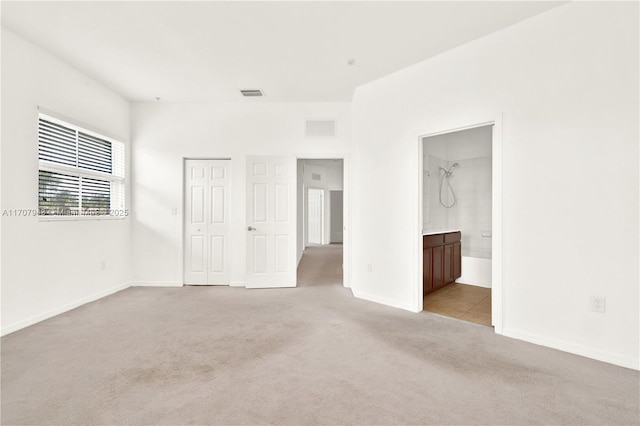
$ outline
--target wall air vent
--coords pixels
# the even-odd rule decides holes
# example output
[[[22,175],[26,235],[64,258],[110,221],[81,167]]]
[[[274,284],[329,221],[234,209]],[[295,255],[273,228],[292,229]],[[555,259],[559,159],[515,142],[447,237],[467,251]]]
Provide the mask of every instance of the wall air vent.
[[[241,89],[240,91],[243,96],[246,97],[260,97],[264,96],[264,93],[259,89]]]
[[[331,119],[308,119],[306,120],[305,133],[306,138],[336,138],[336,121]]]
[[[313,173],[312,174],[312,180],[317,181],[321,181],[321,174]]]

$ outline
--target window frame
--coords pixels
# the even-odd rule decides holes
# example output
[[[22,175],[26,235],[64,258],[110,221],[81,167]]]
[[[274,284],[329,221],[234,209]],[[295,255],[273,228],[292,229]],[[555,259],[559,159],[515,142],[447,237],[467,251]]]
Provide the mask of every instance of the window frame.
[[[38,106],[36,130],[36,141],[38,148],[40,141],[40,118],[65,127],[76,132],[76,150],[78,150],[78,132],[106,141],[111,143],[112,156],[117,156],[116,149],[121,150],[122,161],[121,165],[121,176],[116,174],[115,165],[116,160],[112,158],[112,173],[103,172],[54,162],[41,159],[39,147],[37,157],[38,165],[37,216],[40,221],[67,221],[106,220],[122,220],[127,219],[130,213],[127,207],[126,153],[126,144],[124,140],[110,135],[105,132],[100,131]],[[39,176],[41,171],[56,173],[90,179],[96,179],[121,185],[123,193],[122,198],[122,209],[115,209],[119,214],[113,214],[114,209],[110,209],[110,215],[82,214],[81,208],[83,195],[81,185],[79,183],[78,202],[78,214],[45,215],[41,214],[40,201],[40,180]],[[110,193],[110,202],[113,202],[113,193]]]

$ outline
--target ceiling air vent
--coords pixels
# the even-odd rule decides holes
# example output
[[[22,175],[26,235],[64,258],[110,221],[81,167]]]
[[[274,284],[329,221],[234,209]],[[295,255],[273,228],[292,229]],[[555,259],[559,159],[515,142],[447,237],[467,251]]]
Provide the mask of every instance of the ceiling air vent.
[[[259,89],[241,89],[240,91],[243,96],[248,97],[260,97],[264,96],[264,93]]]
[[[335,120],[326,120],[310,119],[306,120],[305,133],[306,137],[311,138],[332,138],[336,137],[336,124]]]

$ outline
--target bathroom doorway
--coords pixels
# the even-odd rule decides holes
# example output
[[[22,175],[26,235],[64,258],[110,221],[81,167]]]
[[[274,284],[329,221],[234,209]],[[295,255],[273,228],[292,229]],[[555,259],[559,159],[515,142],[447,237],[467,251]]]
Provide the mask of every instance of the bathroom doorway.
[[[430,134],[422,137],[420,142],[421,160],[421,171],[423,266],[422,307],[426,311],[488,326],[496,325],[494,303],[493,256],[495,219],[493,215],[495,184],[494,148],[499,140],[495,131],[495,121],[478,125]]]

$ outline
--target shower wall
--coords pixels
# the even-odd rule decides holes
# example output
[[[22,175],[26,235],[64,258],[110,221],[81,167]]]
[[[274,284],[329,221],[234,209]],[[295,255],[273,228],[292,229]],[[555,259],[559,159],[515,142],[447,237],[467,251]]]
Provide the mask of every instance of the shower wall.
[[[423,177],[423,228],[424,232],[458,229],[462,231],[462,257],[491,259],[491,191],[492,187],[491,170],[491,151],[492,129],[488,126],[426,138],[424,139],[423,160],[424,170]],[[442,174],[440,168],[449,169],[453,163],[458,163],[458,167],[453,168],[449,181],[456,197],[456,204],[450,208],[442,207],[439,197]],[[449,206],[453,201],[453,197],[445,179],[442,192],[442,201]]]
[[[423,186],[425,193],[423,198],[424,202],[423,211],[423,229],[431,231],[434,230],[445,230],[449,229],[448,220],[448,209],[442,206],[439,202],[439,187],[440,167],[447,169],[451,162],[439,157],[432,155],[427,155],[424,162],[425,168],[425,183]],[[443,200],[448,206],[451,201],[449,193],[443,192]]]
[[[482,258],[491,258],[491,156],[467,159],[456,160],[459,164],[450,180],[457,197],[457,202],[455,206],[448,210],[447,222],[449,227],[463,229],[462,238],[463,256]]]

